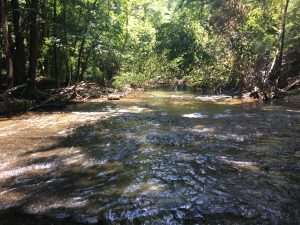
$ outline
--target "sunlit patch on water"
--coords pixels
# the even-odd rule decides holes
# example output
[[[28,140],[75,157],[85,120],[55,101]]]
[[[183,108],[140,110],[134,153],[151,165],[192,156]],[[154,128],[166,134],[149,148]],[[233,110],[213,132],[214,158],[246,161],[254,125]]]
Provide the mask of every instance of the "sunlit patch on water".
[[[111,112],[122,113],[137,113],[145,112],[149,112],[153,111],[147,108],[135,106],[132,106],[130,107],[112,110]]]
[[[204,133],[211,133],[217,130],[215,129],[217,128],[210,126],[196,125],[198,126],[196,126],[189,130],[196,133],[201,133],[199,134]]]
[[[6,179],[12,177],[18,176],[23,174],[32,172],[36,172],[40,170],[53,170],[59,166],[61,165],[54,163],[46,163],[44,164],[35,164],[28,166],[21,167],[14,169],[6,171],[1,171],[0,176],[1,179]]]
[[[95,166],[104,165],[109,161],[106,159],[101,160],[95,159],[90,159],[86,161],[83,163],[84,168],[85,167],[90,167]]]
[[[294,109],[289,109],[285,110],[288,112],[292,112],[299,113],[298,117],[299,115],[300,117],[300,110]]]
[[[104,112],[72,112],[72,114],[80,115],[91,116],[101,116],[105,114]]]
[[[151,195],[155,193],[156,192],[162,192],[165,187],[165,186],[156,182],[150,181],[143,183],[136,183],[129,186],[124,190],[124,195],[132,196],[143,195]]]
[[[153,98],[163,98],[186,99],[193,99],[194,97],[194,95],[190,93],[180,92],[174,92],[158,91],[150,91],[149,94],[150,92],[150,97]]]
[[[271,111],[280,110],[280,111],[285,109],[285,107],[284,106],[274,105],[267,105],[263,107],[262,110],[267,111]]]
[[[190,114],[186,114],[182,115],[182,117],[189,118],[206,118],[209,117],[205,114],[203,113],[192,113]]]
[[[79,164],[84,166],[88,166],[86,165],[89,164],[93,165],[94,164],[90,162],[86,159],[86,155],[82,153],[80,154],[76,154],[72,156],[73,155],[66,157],[63,161],[65,166],[66,165],[72,165],[72,164],[74,165]]]
[[[173,95],[169,95],[165,97],[171,98],[182,99],[192,99],[195,97],[193,95],[187,96]]]
[[[234,168],[239,169],[255,171],[260,171],[261,169],[258,165],[258,164],[254,162],[244,161],[236,161],[228,158],[224,156],[221,156],[220,159],[221,161],[230,165]]]
[[[62,130],[58,132],[59,135],[66,136],[71,135],[75,130],[75,128],[69,128]]]
[[[7,167],[9,167],[7,166],[11,164],[8,162],[4,162],[6,163],[0,163],[0,170],[5,169]],[[4,154],[0,154],[0,156],[2,159],[7,155]]]
[[[40,202],[36,202],[35,204],[27,206],[25,209],[26,212],[32,214],[37,214],[46,213],[50,211],[50,210],[62,208],[71,209],[80,208],[84,207],[88,204],[88,200],[81,197],[73,197],[75,198],[58,199],[52,198],[54,199],[44,199],[46,200]]]
[[[223,95],[203,95],[201,96],[197,96],[196,99],[198,100],[205,101],[209,101],[214,102],[223,100],[227,99],[231,99],[232,98],[231,96]]]
[[[242,142],[246,140],[248,140],[251,138],[247,135],[231,134],[214,134],[210,136],[213,138],[215,138],[221,140],[232,140],[240,142]]]
[[[226,114],[217,114],[212,117],[218,119],[223,118],[229,117],[232,115]]]

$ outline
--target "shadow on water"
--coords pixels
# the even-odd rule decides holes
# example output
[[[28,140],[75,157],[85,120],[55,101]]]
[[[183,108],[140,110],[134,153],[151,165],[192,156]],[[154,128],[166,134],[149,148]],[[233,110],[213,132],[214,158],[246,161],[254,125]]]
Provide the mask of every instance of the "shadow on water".
[[[14,169],[0,172],[0,224],[99,224],[289,224],[297,224],[300,217],[300,203],[299,126],[299,114],[292,112],[272,111],[271,115],[268,110],[254,109],[245,110],[238,107],[218,106],[201,104],[201,113],[193,107],[188,109],[182,104],[177,108],[172,104],[165,105],[164,100],[159,100],[156,106],[151,100],[146,103],[126,103],[109,105],[101,108],[111,113],[105,117],[99,111],[95,112],[96,105],[91,106],[93,112],[87,112],[84,107],[71,111],[79,114],[88,115],[95,114],[92,121],[67,130],[64,135],[51,137],[48,143],[15,154],[19,161]]]

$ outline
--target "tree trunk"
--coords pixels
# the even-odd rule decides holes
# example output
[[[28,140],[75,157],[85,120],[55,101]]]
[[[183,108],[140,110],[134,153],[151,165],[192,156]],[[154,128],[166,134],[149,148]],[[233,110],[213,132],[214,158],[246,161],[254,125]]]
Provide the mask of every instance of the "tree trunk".
[[[96,42],[97,43],[95,40],[95,44],[90,47],[86,52],[86,56],[84,60],[81,64],[82,66],[81,65],[80,79],[78,80],[82,81],[84,77],[84,74],[86,71],[89,59],[91,55],[92,51],[96,46]]]
[[[29,15],[30,21],[30,29],[29,48],[29,60],[28,79],[28,88],[31,89],[35,90],[36,88],[35,84],[36,74],[37,65],[38,51],[38,37],[37,20],[38,4],[38,0],[31,0],[30,9],[30,17]]]
[[[66,74],[67,72],[65,79],[65,85],[70,86],[72,82],[72,66],[70,62],[70,50],[68,40],[67,23],[67,1],[65,0],[62,1],[63,11],[62,9],[64,29],[63,30],[64,44],[66,48],[65,53],[65,60]]]
[[[83,76],[81,78],[81,74],[83,75],[84,73],[84,72],[82,73],[80,72],[82,63],[82,59],[84,51],[86,39],[85,33],[88,31],[88,24],[87,22],[83,38],[82,39],[80,46],[79,54],[77,62],[77,66],[76,79],[76,86],[78,82],[83,80]],[[99,0],[94,0],[94,1],[91,7],[91,10],[95,9],[96,5],[98,1]],[[87,6],[88,6],[89,6],[89,2],[88,1]],[[82,68],[82,72],[83,70],[85,68]],[[86,12],[89,13],[89,11]]]
[[[280,42],[275,55],[271,68],[270,68],[268,77],[270,82],[273,87],[274,85],[275,90],[279,87],[286,86],[287,84],[287,78],[281,76],[282,62],[284,45],[285,31],[286,15],[289,3],[289,0],[286,0],[286,2],[283,13],[281,23],[281,27]]]
[[[11,4],[13,17],[13,21],[15,38],[15,46],[16,48],[14,56],[14,76],[16,84],[18,85],[26,83],[27,79],[26,68],[25,49],[24,40],[24,36],[21,30],[20,25],[20,13],[19,0],[11,0]]]
[[[10,48],[9,39],[9,34],[7,16],[7,4],[6,0],[0,0],[0,10],[1,22],[3,34],[3,48],[6,61],[7,79],[7,89],[9,89],[13,87],[13,63],[12,56]]]
[[[67,59],[65,63],[66,69],[66,71],[67,75],[66,73],[65,85],[69,87],[71,85],[72,75],[72,69],[70,67],[68,59]]]
[[[129,12],[127,7],[126,10],[126,16],[125,23],[126,31],[124,41],[122,47],[121,47],[118,59],[119,66],[121,63],[121,61],[122,55],[124,51],[129,38],[129,27],[128,29],[129,23]]]
[[[80,64],[82,65],[81,68],[80,76],[79,80],[81,81],[83,80],[85,71],[86,71],[89,58],[90,57],[91,49],[90,49],[87,54],[84,61]]]
[[[53,47],[53,51],[54,55],[53,54],[54,60],[54,74],[56,82],[58,89],[60,86],[59,78],[58,65],[58,59],[57,48],[57,44],[55,40]],[[57,36],[57,25],[56,27],[57,19],[57,0],[54,0],[53,11],[54,18],[53,19],[53,32],[55,39]]]
[[[283,14],[281,28],[282,31],[281,36],[279,52],[278,61],[278,73],[279,71],[278,78],[278,88],[283,88],[287,86],[288,85],[287,76],[287,75],[281,72],[282,68],[283,52],[284,48],[284,44],[286,28],[286,19],[289,2],[289,0],[286,0],[286,2]]]
[[[83,53],[84,49],[85,42],[85,38],[84,36],[81,42],[79,53],[78,59],[77,62],[76,80],[76,82],[77,84],[80,80],[81,82],[80,77],[80,72],[82,60]]]
[[[47,77],[45,76],[49,76],[51,73],[51,65],[50,67],[51,61],[51,57],[48,56],[51,54],[48,54],[49,51],[46,52],[48,53],[44,55],[42,65],[41,71],[41,75]],[[39,46],[43,44],[45,39],[48,37],[50,37],[50,31],[49,27],[47,23],[43,22],[41,25],[41,27],[39,37],[40,41],[42,41],[42,44],[41,42],[38,44]],[[45,18],[46,16],[46,12],[42,12],[42,14]],[[46,22],[46,19],[42,19],[45,20]],[[45,10],[43,9],[42,9],[43,11]]]

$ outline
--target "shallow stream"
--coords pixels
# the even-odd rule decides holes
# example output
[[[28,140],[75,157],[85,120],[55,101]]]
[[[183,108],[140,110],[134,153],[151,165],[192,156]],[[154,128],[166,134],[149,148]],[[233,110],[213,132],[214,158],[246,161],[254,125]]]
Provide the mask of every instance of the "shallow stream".
[[[289,105],[268,105],[252,102],[228,101],[226,96],[196,96],[183,92],[150,91],[133,97],[114,102],[96,102],[70,106],[62,112],[36,112],[0,119],[0,224],[101,224],[273,224],[299,224],[300,217],[300,108]]]

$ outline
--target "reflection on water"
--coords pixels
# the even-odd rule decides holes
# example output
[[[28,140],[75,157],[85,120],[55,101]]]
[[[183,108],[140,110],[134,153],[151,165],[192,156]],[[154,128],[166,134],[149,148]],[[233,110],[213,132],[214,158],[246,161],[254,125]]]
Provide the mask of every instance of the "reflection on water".
[[[95,224],[124,224],[129,223],[142,224],[297,224],[300,218],[300,138],[300,118],[299,109],[291,106],[268,106],[255,103],[243,103],[236,100],[234,105],[226,102],[224,96],[212,96],[194,97],[191,93],[152,91],[118,102],[89,103],[70,107],[63,112],[31,113],[0,120],[0,224],[72,224],[76,223]]]

